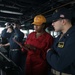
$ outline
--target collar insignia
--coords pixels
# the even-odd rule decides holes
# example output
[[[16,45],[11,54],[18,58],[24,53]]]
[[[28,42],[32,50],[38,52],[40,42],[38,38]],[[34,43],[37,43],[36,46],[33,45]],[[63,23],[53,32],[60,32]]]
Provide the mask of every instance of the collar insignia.
[[[63,48],[64,46],[64,42],[59,42],[58,45],[59,48]]]

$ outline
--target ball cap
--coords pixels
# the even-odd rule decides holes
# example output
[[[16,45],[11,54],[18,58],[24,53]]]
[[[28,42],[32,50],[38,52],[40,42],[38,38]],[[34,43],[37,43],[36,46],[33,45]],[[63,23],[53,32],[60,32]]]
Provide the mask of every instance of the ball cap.
[[[66,8],[61,8],[57,10],[52,14],[52,22],[53,22],[59,19],[67,19],[71,20],[72,18],[71,11]]]

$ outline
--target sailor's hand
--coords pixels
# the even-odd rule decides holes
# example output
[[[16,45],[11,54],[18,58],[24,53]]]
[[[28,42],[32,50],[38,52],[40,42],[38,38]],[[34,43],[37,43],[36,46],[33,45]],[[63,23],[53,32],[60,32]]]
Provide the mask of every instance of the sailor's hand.
[[[14,30],[17,26],[14,22],[13,25]]]
[[[0,44],[0,47],[3,47],[4,45],[5,44]]]

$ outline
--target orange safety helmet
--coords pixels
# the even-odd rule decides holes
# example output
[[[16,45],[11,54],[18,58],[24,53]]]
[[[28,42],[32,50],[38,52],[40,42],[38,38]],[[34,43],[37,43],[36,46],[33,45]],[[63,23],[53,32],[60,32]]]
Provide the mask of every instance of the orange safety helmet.
[[[31,24],[38,25],[43,25],[41,24],[46,23],[46,18],[42,15],[38,15],[34,17],[34,22]]]

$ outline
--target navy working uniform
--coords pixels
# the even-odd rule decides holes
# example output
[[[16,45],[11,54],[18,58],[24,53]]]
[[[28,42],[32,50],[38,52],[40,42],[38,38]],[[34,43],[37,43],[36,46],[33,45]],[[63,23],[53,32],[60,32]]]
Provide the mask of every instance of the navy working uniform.
[[[75,26],[73,26],[62,36],[61,40],[60,37],[62,34],[62,33],[56,38],[55,39],[52,49],[47,52],[47,59],[48,63],[52,66],[51,72],[54,73],[51,75],[75,75]]]
[[[11,26],[9,22],[7,25],[7,29],[6,27],[1,33],[1,44],[5,44],[8,43],[9,40],[12,34],[12,32],[10,33],[7,32],[8,27],[12,27]],[[7,51],[6,55],[9,56],[9,46],[4,46],[4,47]]]
[[[14,31],[15,31],[10,38],[9,42],[10,44],[10,55],[9,53],[10,59],[11,59],[19,66],[20,61],[21,57],[21,49],[19,45],[15,42],[14,42],[13,38],[14,39],[20,43],[24,42],[23,41],[24,34],[17,28],[15,28]]]

